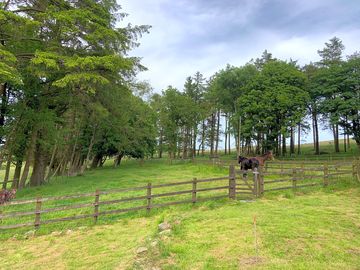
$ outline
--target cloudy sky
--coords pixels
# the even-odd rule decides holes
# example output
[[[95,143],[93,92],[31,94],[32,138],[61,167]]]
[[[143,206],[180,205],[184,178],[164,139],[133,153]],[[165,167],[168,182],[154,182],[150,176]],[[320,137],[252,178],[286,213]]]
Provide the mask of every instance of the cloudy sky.
[[[160,91],[170,85],[182,89],[186,77],[198,71],[209,77],[228,63],[234,65],[243,65],[252,58],[259,57],[266,48],[277,58],[298,60],[301,65],[318,59],[317,50],[324,47],[324,43],[334,36],[341,38],[348,54],[360,49],[360,0],[354,0],[191,0],[118,0],[124,11],[129,14],[126,21],[135,24],[144,24],[153,26],[151,31],[140,40],[141,46],[135,50],[131,54],[142,57],[142,62],[149,70],[139,75],[139,79],[149,81],[156,91]]]
[[[207,78],[220,69],[225,67],[227,63],[238,66],[244,64],[253,58],[260,57],[265,48],[277,58],[298,60],[301,65],[318,60],[317,50],[324,48],[324,43],[334,36],[340,37],[346,47],[345,54],[350,54],[356,51],[360,51],[360,0],[118,0],[124,11],[129,14],[124,23],[152,25],[150,32],[140,39],[141,46],[130,53],[132,55],[142,57],[142,62],[149,70],[139,74],[138,78],[149,82],[157,93],[171,85],[182,91],[185,78],[199,71]],[[331,133],[322,131],[320,139],[325,140],[331,139]],[[309,134],[306,141],[310,141],[313,135]]]

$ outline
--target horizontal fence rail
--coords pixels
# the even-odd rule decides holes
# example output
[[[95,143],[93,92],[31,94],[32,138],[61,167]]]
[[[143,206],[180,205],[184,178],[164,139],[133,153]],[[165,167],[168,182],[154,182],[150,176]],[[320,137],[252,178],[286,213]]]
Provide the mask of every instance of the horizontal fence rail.
[[[0,230],[34,226],[37,230],[41,225],[67,221],[92,218],[95,224],[100,216],[143,210],[149,212],[153,209],[174,205],[199,202],[224,198],[235,199],[241,197],[260,197],[264,193],[289,189],[294,190],[307,187],[320,186],[326,187],[333,181],[343,176],[351,176],[360,182],[360,165],[358,161],[344,163],[331,164],[327,162],[315,167],[304,163],[292,163],[292,167],[285,170],[283,161],[280,164],[282,171],[275,167],[280,163],[270,162],[258,171],[247,171],[234,169],[238,166],[230,165],[228,176],[200,179],[195,178],[191,180],[157,184],[150,183],[141,186],[107,190],[99,190],[87,193],[18,200],[11,201],[0,206]],[[91,213],[79,213],[69,216],[44,218],[45,214],[64,212],[66,216],[68,210],[87,209]],[[45,208],[46,203],[56,203],[68,200],[75,200],[85,198],[93,200],[89,202],[72,202],[66,205],[55,205]],[[4,208],[20,207],[30,205],[34,210],[4,212]],[[8,222],[4,224],[8,219],[21,219],[29,217],[33,220],[13,224]],[[175,196],[182,196],[176,200],[161,202],[155,200],[163,198],[168,200]],[[140,205],[125,205],[134,202],[145,203]],[[118,194],[122,196],[119,198],[107,198]],[[199,197],[199,193],[208,195],[205,197]],[[106,205],[117,209],[106,209]]]
[[[149,211],[156,208],[187,203],[194,203],[202,201],[213,200],[223,198],[229,198],[228,190],[230,190],[230,184],[229,176],[223,177],[218,177],[202,179],[198,179],[194,178],[193,180],[152,185],[151,183],[145,186],[99,191],[89,193],[68,195],[22,200],[17,200],[6,203],[0,207],[6,206],[29,205],[35,205],[35,209],[30,211],[16,211],[5,213],[0,213],[0,221],[10,218],[16,218],[30,216],[34,216],[34,221],[17,224],[1,225],[0,229],[12,229],[33,226],[36,228],[43,224],[48,224],[57,222],[66,221],[89,218],[94,218],[95,223],[99,216],[136,211],[145,209]],[[45,220],[41,220],[41,214],[52,213],[83,208],[93,208],[93,213],[89,214],[83,214]],[[42,206],[44,202],[60,201],[87,197],[94,197],[94,202],[73,204],[62,206],[43,209]],[[99,207],[102,205],[112,205],[127,202],[132,202],[134,201],[147,201],[146,205],[117,209],[100,211]],[[131,191],[145,191],[143,195],[137,195],[110,200],[100,200],[100,196],[104,195],[130,192]],[[157,198],[169,197],[186,194],[192,195],[190,199],[181,200],[161,203],[154,203],[153,200]],[[211,191],[227,191],[220,195],[212,194],[212,196],[199,198],[197,193],[204,193]],[[176,187],[189,186],[188,189],[176,191],[162,192],[162,189],[168,187]],[[224,180],[228,181],[226,185],[219,185],[212,187],[197,187],[201,183],[214,183],[221,184]]]

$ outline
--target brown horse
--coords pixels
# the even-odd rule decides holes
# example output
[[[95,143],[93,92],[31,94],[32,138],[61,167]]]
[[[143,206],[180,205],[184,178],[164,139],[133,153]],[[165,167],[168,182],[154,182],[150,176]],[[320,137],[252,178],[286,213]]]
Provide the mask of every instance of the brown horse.
[[[274,158],[272,151],[269,151],[264,154],[259,156],[253,157],[255,159],[259,162],[259,166],[264,166],[266,160],[270,159],[273,160]]]

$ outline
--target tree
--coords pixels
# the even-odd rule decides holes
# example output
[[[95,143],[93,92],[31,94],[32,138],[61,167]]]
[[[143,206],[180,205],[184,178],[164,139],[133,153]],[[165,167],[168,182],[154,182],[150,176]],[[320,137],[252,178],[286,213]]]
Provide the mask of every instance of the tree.
[[[258,134],[263,134],[265,139],[261,142],[263,150],[275,150],[279,153],[279,146],[281,142],[278,137],[287,138],[289,128],[297,125],[305,115],[305,110],[308,99],[308,95],[304,90],[305,77],[294,65],[281,61],[277,60],[271,61],[265,64],[261,72],[255,76],[247,86],[245,94],[238,98],[237,104],[241,109],[240,113],[242,114],[244,121],[243,125],[244,131],[254,138],[258,136],[261,141],[262,137]]]
[[[144,69],[137,57],[128,57],[127,52],[137,44],[136,39],[148,30],[147,26],[126,26],[122,28],[116,27],[116,23],[124,17],[115,1],[65,1],[32,1],[20,0],[1,3],[0,20],[6,22],[0,24],[0,57],[6,60],[1,62],[0,83],[3,97],[0,112],[4,124],[3,133],[9,146],[7,151],[8,163],[15,157],[17,166],[21,171],[21,162],[26,159],[24,171],[20,182],[24,185],[28,174],[31,161],[33,160],[33,168],[29,185],[41,185],[52,174],[60,173],[75,174],[83,171],[104,136],[110,141],[110,137],[105,132],[109,130],[110,118],[125,130],[128,118],[122,116],[127,108],[121,106],[124,99],[131,100],[132,95],[129,91],[132,79],[137,72]],[[130,143],[127,152],[141,152],[140,157],[149,151]],[[136,132],[145,133],[151,145],[152,134],[136,129],[138,121],[134,120],[131,124]],[[138,113],[143,112],[141,102],[133,101],[134,107],[138,108]],[[124,93],[125,88],[128,93],[124,96],[113,93]],[[19,178],[19,170],[13,178]],[[144,137],[137,137],[141,143]],[[130,138],[122,134],[122,138]],[[10,105],[9,100],[15,102]],[[142,127],[149,127],[143,123]],[[11,99],[4,98],[10,95]]]
[[[322,69],[320,76],[320,81],[324,80],[326,76],[332,76],[332,72],[336,72],[335,70],[339,68],[342,64],[342,54],[345,48],[340,39],[334,36],[330,41],[325,43],[325,46],[323,50],[318,50],[318,54],[323,58],[317,63]],[[335,151],[338,152],[340,151],[339,146],[339,130],[338,126],[339,124],[339,120],[338,115],[334,114],[333,115],[329,114],[329,119],[331,128],[333,132],[334,140]],[[320,84],[319,86],[326,97],[330,99],[336,99],[336,97],[331,93],[333,88],[334,87],[330,87],[330,89],[326,89]],[[336,83],[334,81],[333,85]]]

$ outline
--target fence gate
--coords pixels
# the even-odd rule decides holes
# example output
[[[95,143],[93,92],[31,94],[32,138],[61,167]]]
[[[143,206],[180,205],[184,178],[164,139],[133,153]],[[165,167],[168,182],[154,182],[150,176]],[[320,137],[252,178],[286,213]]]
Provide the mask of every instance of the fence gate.
[[[255,171],[254,172],[250,170],[246,171],[238,170],[234,170],[235,182],[235,191],[236,197],[237,199],[258,197],[261,193],[262,195],[263,187],[263,183],[261,175],[259,172]]]

